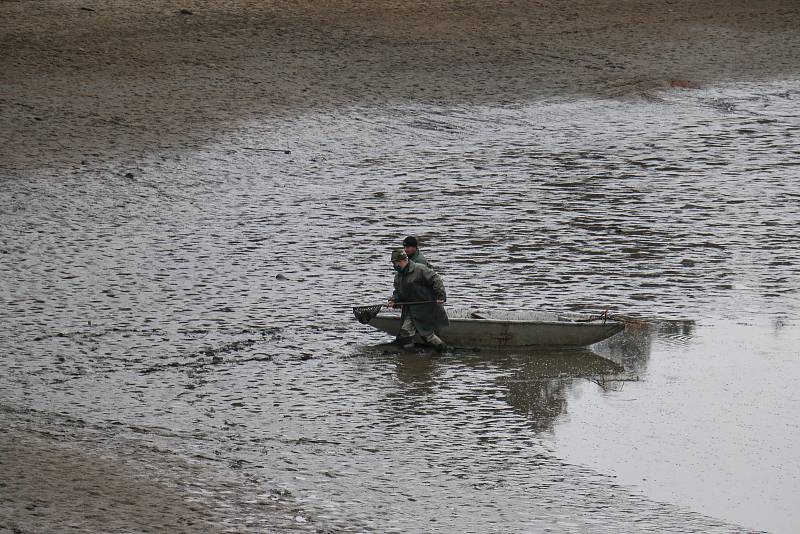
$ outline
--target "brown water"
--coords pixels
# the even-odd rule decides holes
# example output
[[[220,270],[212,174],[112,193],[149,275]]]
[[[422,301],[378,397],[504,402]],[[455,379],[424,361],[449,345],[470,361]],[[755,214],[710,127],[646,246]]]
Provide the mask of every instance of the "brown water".
[[[793,496],[800,492],[796,387],[800,374],[800,251],[797,81],[671,92],[638,100],[557,101],[489,107],[428,104],[328,109],[211,132],[207,146],[164,146],[137,160],[108,159],[89,150],[70,169],[6,169],[0,193],[0,264],[5,371],[0,379],[4,427],[68,433],[89,427],[98,451],[134,441],[142,461],[176,457],[206,467],[209,474],[194,498],[219,504],[221,495],[241,495],[214,509],[217,526],[236,532],[269,524],[259,503],[278,506],[287,530],[515,532],[795,531],[800,525]],[[420,235],[425,253],[443,274],[451,304],[596,311],[604,308],[653,320],[610,341],[576,353],[497,354],[466,351],[403,356],[379,346],[387,337],[353,321],[350,305],[383,301],[391,287],[388,253],[406,234]]]

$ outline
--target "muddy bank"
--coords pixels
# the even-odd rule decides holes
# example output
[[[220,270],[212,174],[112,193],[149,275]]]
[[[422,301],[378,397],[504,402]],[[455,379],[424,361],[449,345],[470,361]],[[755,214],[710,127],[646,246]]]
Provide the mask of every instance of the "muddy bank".
[[[170,487],[152,480],[156,473],[152,472],[136,473],[126,465],[123,458],[103,458],[82,451],[74,445],[63,444],[34,433],[4,433],[0,437],[0,477],[3,481],[2,486],[1,526],[16,532],[50,532],[71,530],[88,532],[149,531],[191,532],[202,531],[213,532],[218,530],[209,523],[202,507],[188,503],[185,490]]]
[[[146,4],[66,1],[1,3],[0,8],[2,138],[0,163],[14,167],[87,164],[112,155],[129,156],[194,147],[224,135],[231,122],[291,114],[306,108],[343,105],[378,106],[392,100],[501,104],[548,98],[648,96],[665,87],[694,87],[716,81],[791,75],[798,73],[800,9],[793,0],[772,0],[767,2],[682,0],[671,2],[366,2],[250,2],[240,0],[218,4],[161,1]]]
[[[169,447],[154,445],[152,436],[168,434],[167,429],[127,428],[117,425],[106,427],[70,417],[2,406],[0,412],[3,428],[0,434],[0,532],[30,533],[37,532],[192,532],[305,531],[314,530],[287,505],[285,491],[269,490],[252,477],[245,479],[235,470],[222,471],[175,454]],[[128,431],[149,437],[139,439],[124,436]],[[214,461],[199,451],[198,457]]]

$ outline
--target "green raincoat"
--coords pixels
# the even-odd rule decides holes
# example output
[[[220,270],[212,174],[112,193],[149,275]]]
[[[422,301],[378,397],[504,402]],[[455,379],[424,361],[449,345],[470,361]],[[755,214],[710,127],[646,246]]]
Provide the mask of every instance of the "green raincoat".
[[[409,260],[415,263],[424,265],[432,269],[433,268],[421,252],[417,249],[413,255],[408,257]]]
[[[446,300],[446,292],[442,279],[438,274],[428,267],[419,263],[409,262],[404,270],[395,274],[393,300],[398,303],[406,302]],[[424,337],[436,332],[440,328],[449,324],[446,312],[442,306],[434,302],[429,304],[422,304],[402,306],[401,322],[410,314],[418,333]]]

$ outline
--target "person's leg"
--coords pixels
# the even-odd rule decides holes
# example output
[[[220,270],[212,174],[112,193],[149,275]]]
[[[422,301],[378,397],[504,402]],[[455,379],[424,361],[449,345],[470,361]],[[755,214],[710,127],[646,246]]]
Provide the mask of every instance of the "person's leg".
[[[409,313],[403,320],[398,338],[402,347],[406,349],[412,349],[414,346],[414,338],[416,334],[416,329]]]
[[[434,332],[429,335],[424,337],[425,341],[426,341],[431,345],[439,352],[444,351],[445,347],[444,343]]]

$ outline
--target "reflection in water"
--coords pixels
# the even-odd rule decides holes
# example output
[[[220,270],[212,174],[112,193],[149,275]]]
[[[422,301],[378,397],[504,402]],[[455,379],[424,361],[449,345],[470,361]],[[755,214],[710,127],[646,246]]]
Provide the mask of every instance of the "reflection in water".
[[[530,419],[533,429],[537,431],[552,431],[555,420],[567,412],[567,393],[576,380],[608,381],[616,378],[625,373],[623,367],[588,350],[541,353],[526,355],[516,355],[497,360],[497,366],[508,372],[496,381],[505,391],[505,399],[516,410]]]
[[[658,339],[676,345],[687,345],[696,331],[696,325],[694,321],[684,320],[682,321],[661,321],[657,323],[657,331]]]
[[[529,419],[533,429],[538,432],[552,432],[558,418],[568,413],[567,399],[574,385],[584,381],[594,382],[604,391],[620,390],[626,382],[636,381],[645,373],[655,339],[687,344],[690,340],[696,325],[691,321],[662,321],[649,323],[641,321],[628,324],[623,332],[593,347],[599,352],[590,349],[568,350],[548,349],[524,352],[482,351],[459,351],[451,359],[463,360],[460,364],[474,368],[491,368],[499,373],[495,379],[496,389],[484,390],[484,394],[501,395],[516,411]],[[398,365],[398,379],[408,378],[408,371],[412,370],[413,378],[430,382],[435,358],[400,358]]]
[[[637,380],[637,374],[645,369],[649,347],[651,334],[655,333],[655,328],[637,329],[633,334],[623,333],[615,337],[628,339],[619,341],[615,353],[625,364],[616,362],[588,349],[569,350],[547,349],[527,352],[459,349],[450,351],[444,356],[438,356],[430,351],[408,353],[388,345],[364,349],[361,356],[378,360],[387,359],[394,360],[399,388],[384,393],[389,406],[399,402],[398,412],[425,408],[425,396],[440,387],[447,368],[458,368],[460,372],[489,372],[493,379],[461,397],[474,399],[478,397],[501,398],[530,421],[532,430],[538,431],[552,431],[557,418],[567,413],[567,397],[576,380],[588,380],[596,383],[606,390],[613,390],[626,381]]]
[[[695,321],[685,320],[659,320],[657,321],[637,321],[628,323],[622,333],[595,345],[594,349],[623,366],[627,377],[640,377],[646,375],[651,353],[656,342],[673,346],[678,350],[690,344],[696,328]],[[621,386],[618,380],[610,379],[602,383],[603,389],[615,389]]]
[[[397,363],[397,376],[400,381],[407,385],[406,391],[413,392],[422,392],[435,385],[434,376],[437,364],[437,358],[426,356],[409,356],[405,357],[399,356]]]

